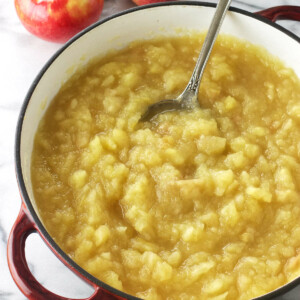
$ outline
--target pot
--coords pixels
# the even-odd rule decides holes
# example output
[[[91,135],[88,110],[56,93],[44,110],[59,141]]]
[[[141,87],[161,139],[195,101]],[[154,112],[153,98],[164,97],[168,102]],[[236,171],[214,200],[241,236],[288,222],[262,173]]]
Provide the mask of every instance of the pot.
[[[45,299],[62,300],[67,298],[56,295],[43,287],[31,274],[26,261],[24,248],[27,237],[34,232],[38,232],[49,247],[64,264],[93,287],[95,291],[89,300],[138,299],[105,284],[88,273],[75,263],[54,241],[45,228],[38,214],[32,189],[30,170],[31,156],[34,138],[39,122],[52,99],[58,92],[62,83],[66,82],[76,70],[84,65],[91,59],[106,54],[109,50],[121,48],[134,40],[152,38],[158,35],[173,36],[177,34],[176,29],[183,28],[201,30],[207,30],[209,24],[214,12],[213,4],[190,1],[192,2],[169,2],[134,8],[120,13],[97,23],[80,33],[64,45],[48,62],[34,81],[26,97],[20,113],[16,134],[15,154],[16,164],[16,173],[22,200],[20,213],[12,229],[8,242],[8,263],[12,277],[24,295],[30,299]],[[240,9],[231,8],[225,20],[221,31],[262,46],[274,55],[281,58],[287,66],[291,66],[300,78],[300,38],[273,22],[279,19],[292,19],[300,21],[300,7],[288,6],[282,6],[273,8],[253,14]],[[300,276],[298,278],[282,287],[256,299],[269,299],[287,292],[300,283]]]

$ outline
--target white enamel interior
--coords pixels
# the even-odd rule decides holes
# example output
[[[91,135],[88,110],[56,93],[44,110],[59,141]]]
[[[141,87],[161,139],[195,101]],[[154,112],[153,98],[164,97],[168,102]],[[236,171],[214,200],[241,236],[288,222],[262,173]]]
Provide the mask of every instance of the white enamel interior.
[[[178,35],[179,29],[195,29],[201,31],[207,30],[214,12],[213,8],[194,5],[170,5],[139,10],[114,18],[102,24],[90,31],[74,42],[58,56],[41,78],[33,93],[26,111],[23,123],[21,139],[21,165],[26,188],[32,202],[34,206],[34,197],[32,191],[30,169],[32,147],[36,130],[45,110],[62,85],[73,73],[79,67],[85,64],[91,59],[104,55],[112,49],[122,48],[132,41],[150,38],[163,35],[170,36]],[[300,78],[300,44],[289,36],[277,29],[265,23],[248,16],[239,13],[229,12],[225,19],[221,32],[226,33],[262,46],[281,59],[288,66],[292,67]]]

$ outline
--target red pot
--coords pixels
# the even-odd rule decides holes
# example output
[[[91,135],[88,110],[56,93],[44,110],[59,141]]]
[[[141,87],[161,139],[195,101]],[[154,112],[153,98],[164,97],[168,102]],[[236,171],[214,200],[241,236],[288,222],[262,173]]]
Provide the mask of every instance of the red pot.
[[[176,34],[172,30],[178,26],[202,30],[207,28],[213,13],[212,4],[194,2],[169,2],[140,7],[125,11],[93,25],[77,35],[52,57],[42,70],[33,83],[25,99],[19,118],[16,134],[15,158],[16,162],[16,173],[22,199],[22,203],[20,213],[12,229],[8,242],[8,262],[11,274],[18,287],[28,299],[42,300],[46,299],[61,300],[66,298],[58,296],[46,289],[34,278],[29,269],[26,261],[24,248],[27,237],[34,232],[38,232],[49,247],[65,265],[94,288],[95,292],[87,299],[91,300],[100,299],[104,300],[121,299],[138,299],[107,285],[89,274],[68,257],[53,240],[43,225],[35,207],[30,178],[30,165],[33,140],[37,126],[43,114],[41,104],[47,99],[51,100],[58,91],[60,84],[71,76],[70,68],[76,69],[79,65],[74,66],[74,61],[84,65],[88,59],[106,53],[111,49],[138,39],[147,38],[145,33],[152,31],[151,38],[154,32],[164,26],[166,27],[166,34]],[[300,7],[288,6],[281,6],[262,11],[254,14],[235,8],[231,8],[222,28],[229,33],[266,47],[273,54],[279,56],[288,64],[294,64],[296,72],[300,78],[300,38],[276,24],[272,23],[279,19],[291,19],[300,21]],[[300,277],[280,288],[257,299],[271,299],[276,296],[286,293],[294,287],[300,284]],[[300,299],[300,295],[296,298]]]

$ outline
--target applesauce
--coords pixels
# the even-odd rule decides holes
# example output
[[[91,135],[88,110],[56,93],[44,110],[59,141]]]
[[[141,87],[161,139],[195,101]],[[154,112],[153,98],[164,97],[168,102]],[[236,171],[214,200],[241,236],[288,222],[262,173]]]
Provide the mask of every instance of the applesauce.
[[[276,289],[300,275],[300,83],[294,72],[261,48],[228,36],[219,36],[203,78],[199,94],[200,109],[192,111],[169,112],[158,116],[153,122],[139,123],[139,118],[149,105],[163,99],[174,99],[182,92],[190,77],[204,38],[202,34],[193,33],[180,37],[137,42],[120,51],[110,54],[77,73],[62,88],[43,117],[36,135],[32,159],[32,179],[36,203],[44,225],[59,246],[77,263],[95,277],[120,290],[144,299],[182,299],[247,300]]]

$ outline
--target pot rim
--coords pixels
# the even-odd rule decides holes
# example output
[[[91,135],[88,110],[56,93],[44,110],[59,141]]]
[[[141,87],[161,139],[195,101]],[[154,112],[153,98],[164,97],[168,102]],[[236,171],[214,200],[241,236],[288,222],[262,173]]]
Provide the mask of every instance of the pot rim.
[[[62,53],[78,39],[95,28],[111,20],[137,11],[155,7],[166,6],[193,6],[216,7],[217,4],[199,1],[169,1],[134,7],[112,15],[91,25],[77,34],[63,45],[60,49],[56,51],[46,63],[37,75],[31,85],[26,95],[19,114],[16,128],[15,139],[15,147],[14,151],[15,161],[15,168],[17,180],[22,200],[36,225],[39,233],[60,259],[74,270],[93,283],[117,296],[133,300],[139,300],[140,298],[133,296],[112,287],[93,276],[82,268],[63,251],[53,239],[47,231],[36,213],[26,189],[22,171],[21,160],[21,153],[20,149],[21,143],[22,128],[24,119],[28,105],[35,90],[41,79],[48,69]],[[229,7],[230,11],[250,17],[273,27],[287,35],[298,42],[300,47],[300,37],[281,26],[257,14],[239,8]],[[258,300],[266,300],[282,294],[290,290],[300,284],[300,275],[298,278],[275,290],[256,298]]]

